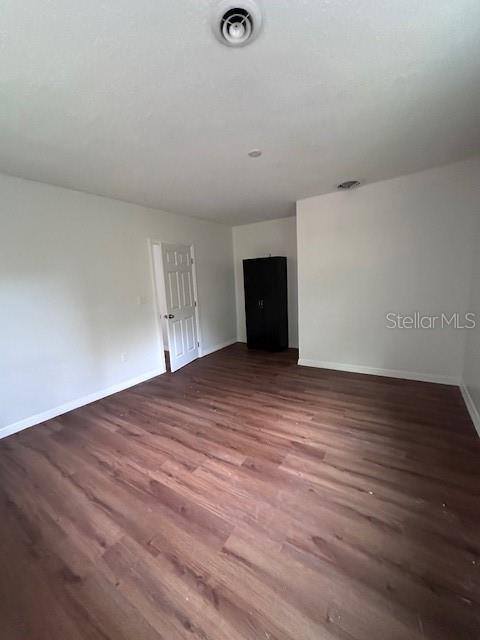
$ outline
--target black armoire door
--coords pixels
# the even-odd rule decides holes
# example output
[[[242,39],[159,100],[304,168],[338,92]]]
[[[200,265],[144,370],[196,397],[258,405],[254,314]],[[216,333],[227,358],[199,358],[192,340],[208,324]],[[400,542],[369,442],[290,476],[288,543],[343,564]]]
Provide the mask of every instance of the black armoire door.
[[[287,278],[287,262],[285,257],[271,257],[243,260],[244,272],[245,300],[247,343],[249,347],[273,350],[280,350],[288,348]]]

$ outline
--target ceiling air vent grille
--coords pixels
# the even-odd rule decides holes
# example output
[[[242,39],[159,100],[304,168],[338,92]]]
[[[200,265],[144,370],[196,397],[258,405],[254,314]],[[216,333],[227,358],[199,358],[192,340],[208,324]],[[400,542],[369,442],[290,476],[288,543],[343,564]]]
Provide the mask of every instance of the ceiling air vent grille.
[[[262,21],[262,15],[257,5],[252,0],[241,0],[238,2],[232,2],[232,0],[227,0],[219,4],[215,12],[213,24],[213,30],[218,40],[223,44],[230,47],[241,47],[251,42],[258,35]]]
[[[341,190],[348,190],[359,186],[360,185],[360,181],[356,180],[348,180],[337,185],[337,188]]]

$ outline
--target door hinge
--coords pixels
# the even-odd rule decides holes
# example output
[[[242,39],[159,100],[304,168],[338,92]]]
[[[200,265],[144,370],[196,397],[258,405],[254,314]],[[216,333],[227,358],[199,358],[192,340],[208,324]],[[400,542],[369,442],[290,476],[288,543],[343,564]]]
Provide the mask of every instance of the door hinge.
[[[200,347],[200,343],[201,342],[197,341],[197,347]]]
[[[192,258],[190,258],[190,264],[193,264],[194,263],[194,259]]]
[[[197,301],[194,301],[194,307],[197,307]]]

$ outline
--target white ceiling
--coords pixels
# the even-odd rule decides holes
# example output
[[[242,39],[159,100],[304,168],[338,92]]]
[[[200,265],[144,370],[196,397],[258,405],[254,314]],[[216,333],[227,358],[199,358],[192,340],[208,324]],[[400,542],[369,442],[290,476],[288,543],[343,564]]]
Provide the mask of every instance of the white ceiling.
[[[291,215],[296,199],[331,191],[338,182],[350,178],[374,181],[453,161],[480,152],[480,1],[470,0],[264,0],[264,30],[257,40],[242,50],[222,46],[211,34],[210,13],[217,0],[3,0],[0,11],[0,171],[176,212],[235,224]],[[253,148],[262,148],[263,157],[251,160],[246,153]]]

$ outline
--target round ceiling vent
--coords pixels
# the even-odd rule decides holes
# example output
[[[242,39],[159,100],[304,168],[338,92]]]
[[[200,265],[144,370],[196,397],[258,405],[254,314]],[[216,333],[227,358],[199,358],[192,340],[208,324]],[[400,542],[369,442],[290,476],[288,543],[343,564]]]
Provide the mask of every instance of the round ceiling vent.
[[[223,44],[230,47],[241,47],[253,41],[258,35],[261,27],[262,19],[262,15],[256,3],[251,0],[240,0],[236,2],[233,0],[225,0],[219,4],[215,11],[213,25],[213,29],[216,37]]]

